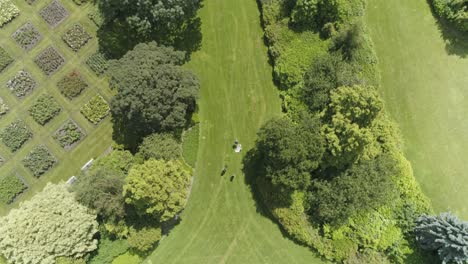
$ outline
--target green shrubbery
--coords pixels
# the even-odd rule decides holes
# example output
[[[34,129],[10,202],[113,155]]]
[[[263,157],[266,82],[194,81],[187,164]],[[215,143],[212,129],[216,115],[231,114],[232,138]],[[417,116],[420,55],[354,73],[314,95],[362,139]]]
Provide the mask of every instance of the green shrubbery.
[[[12,202],[15,198],[18,195],[24,191],[27,187],[23,181],[19,179],[16,175],[12,174],[2,177],[0,177],[0,203],[4,204],[8,204]]]
[[[79,128],[77,124],[73,121],[72,120],[68,120],[57,130],[53,136],[65,150],[69,150],[70,149],[82,139],[85,135],[81,128]]]
[[[38,98],[29,109],[29,112],[35,121],[41,125],[44,125],[60,113],[61,109],[60,105],[57,102],[51,95],[43,94],[38,97]]]
[[[115,240],[113,241],[107,238],[104,238],[99,241],[98,249],[90,259],[89,264],[111,264],[114,259],[128,251],[128,242],[125,240]]]
[[[110,110],[109,106],[104,98],[101,95],[97,95],[92,98],[82,107],[81,107],[80,111],[83,115],[85,117],[92,123],[94,124],[98,124],[101,120],[107,116]]]
[[[2,48],[0,46],[0,72],[1,72],[9,65],[14,61],[10,55]]]
[[[3,143],[13,152],[17,151],[24,143],[32,137],[32,133],[24,121],[20,120],[16,120],[5,128],[1,133],[0,137]]]
[[[0,0],[0,28],[4,25],[9,22],[13,19],[20,14],[20,10],[13,4],[11,0]]]
[[[108,63],[106,59],[102,53],[97,52],[92,55],[87,59],[86,64],[99,76],[103,74],[104,74],[108,67]]]
[[[29,154],[22,161],[25,167],[29,169],[33,174],[34,176],[39,177],[50,169],[57,161],[55,158],[44,145],[40,145],[31,150]]]
[[[28,50],[32,49],[41,39],[42,37],[38,30],[34,27],[32,23],[28,22],[17,30],[13,35],[13,38],[23,49]]]
[[[70,100],[80,95],[82,91],[88,87],[88,85],[85,81],[81,75],[77,70],[73,70],[62,78],[57,84],[57,86],[62,94]]]
[[[137,163],[142,163],[150,158],[157,159],[172,160],[176,160],[181,158],[181,148],[180,144],[174,136],[170,134],[161,134],[155,133],[144,138],[143,142],[140,145],[137,153],[135,156]]]
[[[457,29],[461,31],[468,32],[468,1],[464,0],[431,0],[433,5],[434,9],[439,16],[447,20],[454,25]]]

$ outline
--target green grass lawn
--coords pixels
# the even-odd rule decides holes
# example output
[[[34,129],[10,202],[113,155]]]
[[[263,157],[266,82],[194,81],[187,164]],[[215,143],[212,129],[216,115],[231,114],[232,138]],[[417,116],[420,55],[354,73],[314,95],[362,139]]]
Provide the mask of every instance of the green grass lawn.
[[[266,120],[281,113],[278,93],[272,82],[271,67],[268,63],[266,48],[263,44],[262,34],[256,2],[252,0],[227,1],[223,0],[208,0],[201,11],[203,40],[201,51],[194,53],[189,67],[195,71],[201,79],[200,110],[200,141],[195,179],[191,195],[186,209],[181,216],[182,220],[146,261],[146,263],[183,263],[198,264],[221,263],[288,263],[321,263],[309,249],[296,244],[284,236],[277,225],[257,208],[251,192],[244,180],[241,163],[243,155],[253,146],[257,130]],[[235,138],[238,138],[243,147],[242,154],[235,154],[231,147]],[[228,171],[225,176],[219,176],[224,164],[228,164]],[[237,175],[232,183],[228,180],[233,174]]]
[[[96,76],[85,64],[86,59],[97,50],[96,27],[87,16],[92,5],[78,7],[70,0],[61,1],[70,14],[66,20],[52,30],[39,14],[40,10],[51,2],[50,0],[38,0],[31,6],[23,0],[15,0],[14,3],[19,7],[21,14],[10,23],[0,29],[0,46],[6,50],[16,61],[0,74],[0,95],[6,102],[10,108],[9,113],[0,118],[0,130],[16,119],[20,118],[25,121],[33,133],[33,138],[26,143],[21,149],[13,153],[4,145],[0,142],[0,155],[6,159],[6,163],[0,168],[0,177],[10,173],[16,173],[23,176],[30,188],[12,204],[8,206],[0,204],[0,215],[5,214],[10,208],[18,205],[19,201],[29,198],[44,187],[47,182],[55,182],[68,179],[71,175],[76,175],[80,169],[88,160],[101,154],[112,144],[112,126],[109,117],[96,126],[84,118],[79,109],[84,104],[96,93],[102,94],[108,102],[112,95],[105,80]],[[22,164],[22,160],[30,150],[40,144],[45,144],[58,161],[57,165],[37,180]],[[52,95],[62,107],[61,113],[44,126],[37,124],[28,113],[29,108],[40,94],[45,93]],[[52,137],[53,133],[70,117],[86,132],[86,137],[70,151],[65,151]],[[62,77],[74,69],[78,69],[90,86],[78,97],[71,101],[65,98],[59,91],[56,84]],[[66,64],[48,78],[34,62],[34,58],[50,45],[52,45],[63,55]],[[31,73],[38,84],[33,93],[20,100],[6,87],[6,83],[21,69],[25,69]],[[11,37],[16,30],[29,20],[43,36],[42,40],[30,51],[23,50]],[[64,42],[61,37],[68,28],[78,22],[83,25],[88,33],[94,38],[77,53],[71,50]]]
[[[368,25],[375,44],[382,74],[382,94],[390,113],[399,124],[403,135],[406,154],[413,166],[415,175],[437,211],[450,210],[464,219],[468,220],[468,86],[468,48],[462,46],[447,45],[427,2],[423,0],[398,0],[394,1],[378,0],[369,0],[367,16]]]

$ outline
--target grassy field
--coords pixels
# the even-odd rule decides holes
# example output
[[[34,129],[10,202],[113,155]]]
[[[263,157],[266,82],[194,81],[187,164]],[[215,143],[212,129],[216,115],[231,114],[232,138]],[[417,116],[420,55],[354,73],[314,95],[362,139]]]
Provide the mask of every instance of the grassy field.
[[[449,210],[468,221],[468,100],[468,51],[466,38],[463,47],[463,40],[451,38],[445,30],[441,30],[431,12],[430,7],[425,0],[408,1],[404,0],[389,1],[383,0],[369,0],[367,15],[367,20],[380,62],[380,67],[382,74],[382,93],[389,111],[399,124],[405,141],[405,151],[414,168],[415,174],[424,191],[430,198],[437,212]]]
[[[87,17],[87,13],[92,6],[78,7],[71,1],[61,1],[70,14],[67,19],[55,28],[51,29],[39,14],[40,10],[51,2],[50,0],[38,0],[31,6],[23,0],[15,0],[14,2],[19,8],[22,14],[0,30],[0,46],[6,50],[16,61],[0,74],[0,95],[10,107],[10,112],[0,119],[0,130],[17,118],[21,118],[27,123],[33,133],[33,137],[18,151],[12,154],[7,147],[0,143],[0,155],[6,159],[6,163],[0,168],[0,176],[10,173],[19,173],[27,182],[30,188],[18,198],[16,202],[8,206],[0,205],[0,215],[4,214],[12,207],[17,206],[18,202],[28,198],[38,191],[42,189],[47,182],[54,182],[65,180],[79,172],[80,168],[91,158],[99,155],[105,151],[112,143],[111,135],[112,127],[109,117],[97,126],[88,122],[79,111],[80,107],[84,104],[96,93],[103,95],[108,101],[111,97],[111,92],[107,86],[106,81],[96,76],[85,64],[86,59],[97,50],[97,41],[96,36],[77,53],[73,52],[60,37],[70,26],[78,22],[83,25],[88,33],[95,36],[97,28]],[[40,144],[45,144],[58,160],[58,164],[37,180],[22,164],[21,161],[31,149]],[[45,93],[52,95],[62,107],[61,113],[44,126],[37,124],[28,113],[28,109],[39,95]],[[71,151],[65,151],[51,136],[68,118],[72,118],[85,132],[87,136],[76,146]],[[71,101],[60,94],[56,84],[62,77],[74,69],[78,69],[90,86],[77,98]],[[34,58],[49,45],[53,45],[62,55],[66,61],[63,67],[50,77],[46,76],[34,62]],[[6,86],[6,82],[14,76],[20,69],[25,69],[31,73],[38,84],[34,92],[20,101]],[[42,40],[30,51],[25,51],[15,42],[11,36],[17,29],[29,20],[43,36]]]
[[[203,40],[201,51],[195,53],[189,67],[195,71],[201,79],[200,112],[200,143],[196,168],[196,174],[191,196],[186,209],[181,216],[182,221],[161,243],[152,255],[147,259],[145,263],[187,263],[194,264],[225,263],[288,263],[322,263],[306,248],[295,244],[283,235],[277,224],[262,214],[263,210],[258,209],[242,173],[242,157],[253,145],[258,128],[268,119],[280,113],[280,102],[277,91],[272,82],[271,67],[268,63],[266,49],[263,44],[262,33],[259,20],[259,12],[254,0],[227,1],[223,0],[208,0],[201,11]],[[244,148],[241,154],[235,154],[231,146],[237,137]],[[220,176],[221,169],[226,163],[229,169],[225,176]],[[231,182],[228,178],[234,174],[236,178]]]

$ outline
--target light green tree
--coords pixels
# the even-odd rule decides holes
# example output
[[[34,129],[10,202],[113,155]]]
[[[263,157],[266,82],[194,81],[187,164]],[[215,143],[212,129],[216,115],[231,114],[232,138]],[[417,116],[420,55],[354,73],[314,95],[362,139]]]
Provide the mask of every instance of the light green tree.
[[[87,208],[75,201],[73,194],[68,191],[66,185],[62,184],[57,185],[49,184],[30,200],[21,204],[18,209],[14,209],[6,216],[0,218],[0,253],[11,263],[50,264],[56,263],[56,257],[70,257],[79,258],[97,248],[97,240],[93,237],[97,232],[98,223],[96,221],[96,216],[89,213]]]
[[[190,181],[190,175],[181,162],[177,161],[167,161],[151,159],[140,165],[134,165],[127,176],[123,191],[126,203],[133,205],[141,215],[148,214],[157,218],[161,221],[166,221],[175,216],[178,212],[182,210],[188,195],[188,189]]]

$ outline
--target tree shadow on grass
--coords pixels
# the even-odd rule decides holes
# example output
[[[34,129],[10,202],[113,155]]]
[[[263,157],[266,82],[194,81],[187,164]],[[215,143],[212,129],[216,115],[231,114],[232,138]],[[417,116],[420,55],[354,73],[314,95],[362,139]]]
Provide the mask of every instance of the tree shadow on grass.
[[[430,7],[432,15],[435,17],[438,28],[445,43],[445,47],[446,51],[449,55],[456,55],[462,58],[468,58],[468,33],[465,33],[458,30],[448,21],[437,14],[431,2],[431,0],[427,0],[427,2]]]

